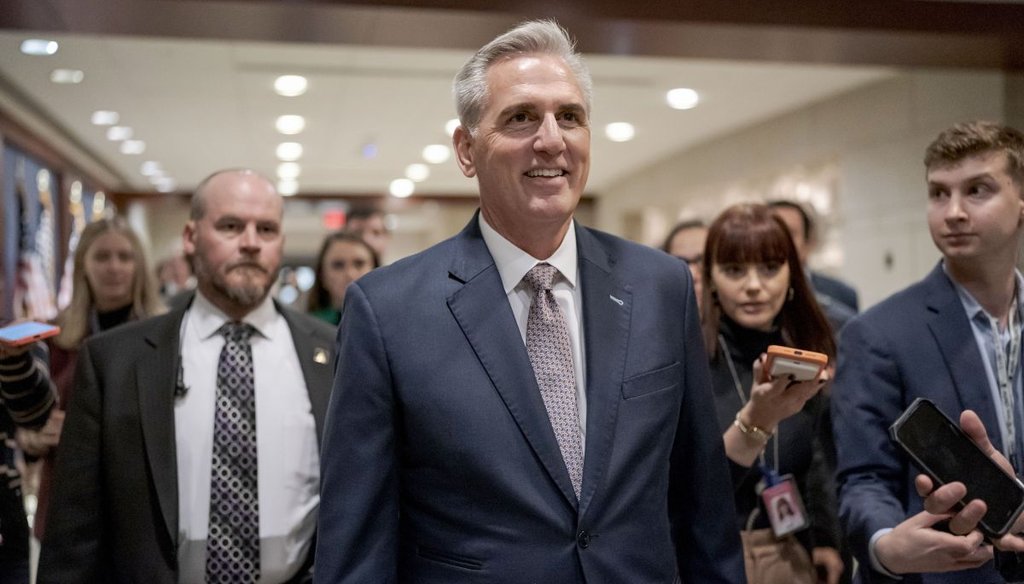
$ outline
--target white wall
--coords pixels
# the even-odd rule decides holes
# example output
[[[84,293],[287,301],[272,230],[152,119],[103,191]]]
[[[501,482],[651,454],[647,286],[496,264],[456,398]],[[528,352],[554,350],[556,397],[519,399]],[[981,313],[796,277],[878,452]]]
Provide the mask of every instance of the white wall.
[[[871,305],[926,274],[940,257],[930,241],[924,217],[925,191],[922,159],[925,146],[944,128],[959,121],[981,118],[999,121],[1005,118],[1004,76],[997,72],[941,71],[914,71],[835,97],[679,153],[613,185],[599,197],[598,226],[650,244],[658,241],[677,218],[695,216],[709,220],[750,184],[762,183],[795,169],[833,167],[837,169],[834,214],[829,234],[842,250],[838,265],[829,267],[860,290],[863,305]],[[812,266],[820,263],[822,258],[811,258]]]

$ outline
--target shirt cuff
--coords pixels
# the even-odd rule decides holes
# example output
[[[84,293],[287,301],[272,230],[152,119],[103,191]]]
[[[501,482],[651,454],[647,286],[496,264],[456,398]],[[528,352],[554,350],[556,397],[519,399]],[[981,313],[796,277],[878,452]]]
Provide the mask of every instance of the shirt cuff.
[[[883,566],[877,557],[875,549],[877,541],[883,536],[894,530],[891,528],[884,528],[875,532],[870,539],[869,544],[869,558],[872,569],[888,577],[895,579],[903,579],[900,575],[893,574]]]

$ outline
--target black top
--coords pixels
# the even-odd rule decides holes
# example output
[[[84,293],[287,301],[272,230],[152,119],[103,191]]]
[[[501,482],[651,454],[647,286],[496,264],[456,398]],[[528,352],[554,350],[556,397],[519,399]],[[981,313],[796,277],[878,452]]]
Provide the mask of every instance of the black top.
[[[782,421],[764,451],[764,460],[768,467],[776,469],[780,475],[793,474],[812,522],[812,529],[796,533],[799,540],[809,549],[820,546],[835,547],[832,529],[837,522],[833,496],[829,491],[829,482],[818,478],[830,476],[824,468],[822,419],[827,411],[827,398],[820,393],[808,401],[802,411]],[[771,344],[785,345],[780,331],[764,332],[744,328],[723,315],[719,330],[725,347],[719,346],[717,356],[710,364],[718,420],[723,433],[733,424],[736,415],[749,397],[753,374],[752,365]],[[756,463],[751,467],[743,467],[731,461],[737,528],[744,531],[755,508],[759,511],[752,527],[756,529],[770,527],[764,506],[755,488],[763,476]],[[727,348],[739,381],[739,393],[725,353]],[[775,459],[775,444],[778,440],[778,460]]]
[[[132,317],[132,303],[120,308],[105,312],[96,311],[96,330],[92,331],[93,333],[106,331],[129,321]]]

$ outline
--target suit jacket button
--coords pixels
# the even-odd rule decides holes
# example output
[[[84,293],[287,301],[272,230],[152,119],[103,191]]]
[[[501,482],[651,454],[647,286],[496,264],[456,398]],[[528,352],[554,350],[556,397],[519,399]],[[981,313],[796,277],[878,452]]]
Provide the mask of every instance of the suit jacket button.
[[[581,530],[577,536],[577,540],[579,547],[585,549],[589,547],[591,535],[585,530]]]

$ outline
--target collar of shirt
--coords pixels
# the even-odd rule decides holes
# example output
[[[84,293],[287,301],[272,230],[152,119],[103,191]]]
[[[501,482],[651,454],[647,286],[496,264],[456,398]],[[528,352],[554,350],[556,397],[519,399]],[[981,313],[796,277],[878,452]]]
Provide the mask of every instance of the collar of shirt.
[[[217,334],[221,326],[230,320],[226,314],[207,299],[198,289],[187,316],[188,326],[193,327],[200,339],[205,340]],[[265,338],[272,338],[273,324],[278,315],[270,294],[253,310],[244,317],[243,321],[253,326],[258,334]]]
[[[569,228],[559,247],[550,258],[536,259],[510,242],[488,224],[481,213],[479,217],[479,223],[484,241],[494,260],[507,295],[520,284],[527,272],[540,262],[548,263],[556,268],[571,288],[575,289],[576,284],[578,260],[574,220],[570,222]]]
[[[977,300],[973,298],[969,291],[950,276],[947,267],[943,261],[942,266],[944,272],[954,287],[960,299],[969,320],[973,323],[979,315],[983,315],[986,323],[993,319],[984,309]],[[1024,277],[1019,271],[1015,270],[1015,276],[1017,287],[1017,292],[1016,299],[1018,311],[1024,311],[1024,296],[1021,292],[1024,288]]]

